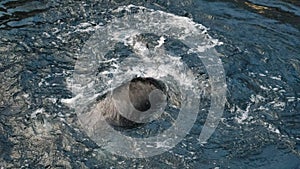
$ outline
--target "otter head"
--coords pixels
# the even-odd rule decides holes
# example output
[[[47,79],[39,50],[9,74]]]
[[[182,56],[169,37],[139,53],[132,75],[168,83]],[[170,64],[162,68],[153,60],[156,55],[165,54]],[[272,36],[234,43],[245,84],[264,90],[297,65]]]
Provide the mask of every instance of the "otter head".
[[[145,77],[147,78],[137,77],[128,82],[123,84],[112,91],[112,93],[108,99],[112,105],[109,109],[105,110],[105,118],[108,123],[114,127],[133,128],[150,121],[158,117],[161,113],[166,104],[166,98],[165,94],[166,90],[165,85],[160,81],[153,78]]]

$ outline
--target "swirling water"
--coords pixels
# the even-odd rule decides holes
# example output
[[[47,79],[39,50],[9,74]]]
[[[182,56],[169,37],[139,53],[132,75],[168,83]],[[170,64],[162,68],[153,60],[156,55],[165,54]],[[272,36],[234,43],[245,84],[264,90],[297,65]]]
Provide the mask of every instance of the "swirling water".
[[[0,2],[0,76],[1,80],[0,101],[0,166],[4,168],[160,168],[278,168],[297,169],[300,165],[300,95],[300,39],[300,6],[299,2],[290,0],[262,1],[255,0],[243,1],[235,0],[217,1],[147,1],[143,2],[125,1],[57,1],[5,0]],[[197,140],[207,115],[207,111],[200,112],[194,126],[184,140],[164,154],[144,159],[134,159],[117,156],[106,152],[83,132],[77,124],[77,114],[64,102],[73,98],[73,94],[68,87],[68,79],[72,78],[77,59],[77,55],[94,32],[101,27],[107,25],[113,18],[123,16],[113,12],[118,6],[133,4],[190,18],[208,28],[208,34],[224,43],[216,47],[224,66],[227,84],[227,100],[222,119],[215,132],[206,144],[202,145]],[[185,49],[177,42],[170,44],[170,50],[176,54]],[[205,74],[200,62],[187,59],[199,67],[198,74]],[[124,50],[118,50],[113,54],[121,57],[125,55]]]

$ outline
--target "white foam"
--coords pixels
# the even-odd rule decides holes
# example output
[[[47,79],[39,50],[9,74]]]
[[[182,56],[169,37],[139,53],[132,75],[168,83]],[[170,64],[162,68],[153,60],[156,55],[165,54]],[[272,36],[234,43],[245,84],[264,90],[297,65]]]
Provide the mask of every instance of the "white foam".
[[[265,77],[266,75],[262,73],[259,73],[259,76]]]
[[[293,102],[297,99],[294,97],[286,97],[288,100],[288,102]]]
[[[34,117],[35,119],[37,114],[42,114],[44,112],[44,108],[39,108],[41,109],[38,109],[33,112],[32,113],[30,117],[33,119]]]
[[[253,95],[253,93],[250,97],[250,101],[255,103],[258,104],[260,102],[265,100],[266,98],[260,95]]]
[[[249,121],[254,118],[251,116],[249,116],[250,105],[248,105],[246,109],[247,110],[243,110],[237,106],[236,107],[236,113],[238,114],[235,118],[236,121],[240,124],[248,124],[248,120]]]
[[[155,48],[159,48],[160,47],[164,44],[165,40],[166,40],[164,36],[161,36],[159,40],[156,42],[160,43],[156,46],[155,47]]]
[[[260,88],[264,90],[269,91],[270,89],[262,85],[259,85]]]
[[[278,128],[277,128],[272,124],[265,122],[264,121],[264,126],[271,132],[278,134],[280,134],[280,132]]]
[[[97,27],[98,31],[86,43],[75,65],[75,70],[72,78],[67,80],[68,85],[75,96],[70,99],[63,99],[62,102],[71,105],[75,109],[76,113],[80,114],[83,107],[88,106],[97,94],[102,94],[109,90],[117,87],[122,83],[128,81],[137,76],[148,77],[152,77],[168,83],[168,85],[173,85],[181,91],[182,102],[190,101],[185,106],[184,111],[191,122],[186,124],[181,124],[181,128],[176,133],[187,134],[196,119],[198,109],[199,89],[209,82],[214,90],[213,81],[217,81],[216,76],[224,73],[221,68],[222,63],[217,56],[217,52],[212,48],[222,43],[207,34],[207,28],[200,24],[194,22],[189,18],[178,16],[160,11],[156,11],[130,5],[126,7],[120,7],[112,12],[119,12],[124,10],[131,11],[131,7],[135,7],[139,10],[131,15],[126,14],[121,18],[114,18],[108,25]],[[201,59],[207,70],[208,74],[215,73],[210,80],[203,84],[197,77],[183,61],[179,56],[173,56],[174,54],[164,48],[166,39],[177,39],[190,48],[188,53],[195,54],[196,59]],[[116,43],[122,43],[127,46],[132,50],[134,54],[111,61],[111,59],[107,59],[107,54],[115,50]],[[152,33],[159,37],[158,44],[154,48],[150,48],[141,40],[137,36],[144,33]],[[150,146],[159,147],[165,149],[172,148],[173,144],[182,138],[172,138],[173,134],[167,136],[170,140],[170,142],[156,140],[156,144],[149,144]],[[122,147],[123,142],[130,141],[130,144],[134,144],[133,137],[129,140],[125,139],[112,140],[117,144],[122,144],[117,147]],[[89,23],[83,23],[75,28],[79,31],[92,27]],[[211,119],[205,126],[216,126],[215,119]],[[205,135],[200,138],[200,142],[206,142],[207,136],[211,135],[209,131]],[[240,120],[245,122],[250,115],[241,114]],[[222,101],[214,106],[217,113],[220,108],[218,105],[223,105]],[[111,132],[112,137],[108,136],[106,138],[116,139],[118,135]],[[215,98],[219,91],[213,91],[210,96]],[[101,71],[97,68],[103,63],[108,63],[106,67],[101,67]],[[209,112],[213,117],[221,115]],[[105,138],[97,140],[102,143]],[[115,149],[114,144],[107,142]],[[192,95],[193,100],[188,97]],[[221,98],[211,100],[221,100]],[[220,93],[226,93],[220,90]],[[171,140],[176,139],[176,141]]]
[[[277,76],[270,76],[270,78],[276,80],[281,81],[281,79],[282,81],[281,76],[275,77]]]

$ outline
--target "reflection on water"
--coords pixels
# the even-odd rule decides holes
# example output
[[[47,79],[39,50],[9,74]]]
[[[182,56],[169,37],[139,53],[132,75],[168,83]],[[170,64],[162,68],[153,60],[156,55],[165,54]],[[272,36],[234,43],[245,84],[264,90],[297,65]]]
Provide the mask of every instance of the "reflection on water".
[[[86,168],[108,168],[112,166],[118,168],[246,168],[298,168],[300,164],[300,111],[300,62],[299,58],[300,34],[299,30],[300,2],[291,0],[261,1],[252,0],[246,1],[233,0],[219,1],[157,1],[138,2],[124,1],[44,1],[22,0],[2,0],[0,4],[0,155],[0,166],[6,168]],[[206,145],[200,145],[197,139],[206,118],[208,105],[199,113],[196,123],[185,139],[174,148],[164,154],[146,159],[128,159],[110,154],[104,151],[85,134],[77,124],[77,117],[73,110],[61,101],[72,98],[72,94],[67,87],[67,82],[72,73],[79,51],[93,32],[110,21],[113,15],[111,9],[131,3],[188,17],[210,28],[209,34],[223,42],[222,46],[217,47],[218,52],[222,54],[222,59],[226,73],[228,90],[226,108],[220,125]],[[173,43],[170,48],[174,53],[185,50]],[[116,55],[122,56],[122,52],[115,51]]]

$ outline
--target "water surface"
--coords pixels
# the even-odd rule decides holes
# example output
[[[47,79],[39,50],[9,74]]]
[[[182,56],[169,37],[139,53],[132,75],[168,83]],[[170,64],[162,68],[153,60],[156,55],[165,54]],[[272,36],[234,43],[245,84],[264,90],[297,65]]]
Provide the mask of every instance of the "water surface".
[[[170,168],[277,168],[298,169],[300,165],[300,55],[300,31],[300,5],[298,1],[289,0],[263,1],[253,0],[243,1],[237,0],[215,1],[147,1],[143,2],[127,1],[62,1],[4,0],[0,3],[0,90],[0,166],[6,168]],[[90,37],[98,28],[107,24],[115,17],[122,17],[113,12],[118,6],[133,4],[190,18],[208,28],[208,34],[224,44],[216,47],[224,66],[227,84],[227,100],[222,119],[217,129],[207,143],[202,146],[197,140],[208,113],[205,109],[199,113],[195,124],[185,139],[172,149],[160,155],[144,159],[134,159],[117,156],[105,151],[77,126],[77,114],[63,101],[74,96],[68,85],[68,80],[72,77],[78,54]],[[176,54],[184,49],[173,44],[169,48]],[[116,51],[117,57],[122,57],[122,51]],[[194,71],[200,74],[203,68]],[[210,107],[204,104],[204,108]]]

